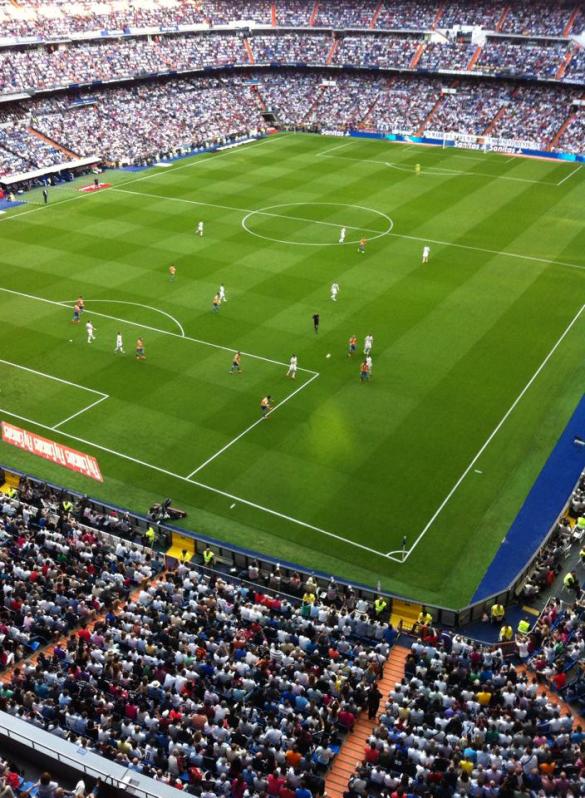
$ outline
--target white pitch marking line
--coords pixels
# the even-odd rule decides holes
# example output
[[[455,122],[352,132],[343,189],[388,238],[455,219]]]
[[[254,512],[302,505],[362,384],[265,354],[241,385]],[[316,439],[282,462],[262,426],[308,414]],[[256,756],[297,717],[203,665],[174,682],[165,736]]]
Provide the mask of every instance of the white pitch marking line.
[[[581,164],[575,169],[555,185],[559,186],[562,185],[562,184],[572,177],[583,168],[583,164]]]
[[[209,458],[187,475],[187,479],[191,478],[213,461],[241,439],[249,432],[265,420],[267,416],[271,415],[275,411],[282,406],[302,390],[309,386],[319,375],[315,374],[276,405],[263,416],[251,424],[242,432],[235,437]]]
[[[107,314],[92,311],[91,315],[109,319],[150,331],[203,345],[220,350],[232,353],[239,351],[247,357],[281,366],[288,367],[289,364],[262,356],[224,346],[200,339],[147,325]],[[35,295],[6,288],[0,286],[0,291],[10,294],[61,307],[69,308],[69,305],[63,302],[59,302]],[[305,368],[299,367],[298,371],[318,376],[319,372]]]
[[[211,207],[246,214],[249,216],[253,214],[277,218],[281,218],[333,227],[339,229],[343,226],[350,230],[357,230],[365,232],[381,234],[381,231],[359,226],[355,226],[339,223],[329,222],[282,214],[274,213],[260,209],[249,209],[236,207],[201,201],[197,201],[179,197],[159,195],[143,192],[138,192],[122,189],[124,188],[112,188],[111,191],[128,194],[141,197],[154,198],[160,200],[166,200],[185,203],[200,206]],[[313,203],[309,201],[305,203],[301,202],[286,203],[282,203],[282,206],[291,205],[338,205],[338,203]],[[346,207],[353,207],[349,205]]]
[[[445,168],[428,166],[423,169],[423,174],[426,173],[433,176],[463,176],[468,177],[483,176],[493,179],[553,186],[560,185],[549,181],[536,180],[525,178],[502,175],[497,175],[473,171],[452,170]],[[402,162],[387,161],[383,161],[365,158],[364,159],[341,155],[326,155],[322,157],[328,157],[335,159],[354,161],[364,164],[379,164],[407,172],[413,172],[410,166],[406,165]]]
[[[285,136],[279,135],[277,136],[266,137],[259,140],[251,141],[245,144],[220,152],[215,151],[208,153],[201,153],[200,156],[194,156],[195,160],[190,163],[173,167],[169,172],[163,171],[145,175],[137,178],[132,178],[117,185],[126,185],[161,176],[171,174],[179,170],[196,167],[204,163],[215,161],[219,158],[236,153],[242,154],[241,147],[245,147],[245,152],[276,141],[281,141]],[[211,157],[202,158],[203,154]]]
[[[321,151],[317,152],[316,156],[318,157],[320,156],[324,156],[331,152],[338,150],[342,148],[350,146],[350,142],[345,142],[345,143],[334,146],[322,152]]]
[[[62,426],[77,417],[85,413],[102,402],[109,398],[109,395],[105,394],[97,400],[91,404],[66,418],[51,428],[53,430],[58,430]]]
[[[231,500],[245,505],[319,533],[380,557],[386,558],[385,554],[374,549],[285,514],[201,482],[180,475],[163,468],[141,460],[64,431],[58,430],[58,434],[85,445],[105,452],[112,455],[198,487]],[[5,414],[47,431],[54,431],[51,427],[23,416],[0,409]]]
[[[579,309],[536,370],[497,425],[476,454],[415,540],[405,556],[405,561],[409,557],[443,510],[481,456],[538,377],[563,341],[579,319],[585,308],[585,303]]]
[[[2,359],[0,359],[0,363],[43,377],[69,386],[95,394],[101,397],[101,399],[108,398],[108,395],[103,392],[90,388],[86,387],[65,379],[48,374],[26,366]]]
[[[468,245],[431,239],[430,238],[389,232],[389,236],[418,241],[423,242],[427,242],[445,246],[458,248],[500,256],[504,256],[570,268],[581,270],[585,270],[585,266],[566,262],[539,257],[504,251],[499,251]]]
[[[23,216],[56,207],[69,202],[81,199],[85,197],[97,196],[104,192],[89,192],[83,193],[45,205],[40,205],[34,208],[3,216],[0,217],[0,221],[5,221],[17,219]],[[227,151],[208,153],[201,153],[201,155],[207,154],[213,156],[206,158],[197,158],[194,162],[174,167],[171,171],[172,173],[181,169],[191,168],[206,163],[214,161],[219,158],[229,155],[239,150],[239,148],[233,148]],[[167,173],[163,171],[145,175],[138,178],[131,178],[116,185],[126,185],[148,179],[152,179]],[[281,140],[284,136],[279,136],[274,138],[262,139],[261,141],[250,142],[249,146],[245,145],[246,151],[258,147],[276,140]]]
[[[184,329],[178,320],[170,314],[156,307],[140,303],[128,301],[104,299],[87,299],[86,301],[91,304],[96,303],[120,304],[134,306],[147,309],[161,314],[171,320],[179,328],[181,337],[186,337]],[[75,300],[64,300],[58,304],[68,305],[69,306],[74,304]],[[88,314],[94,312],[88,310]]]

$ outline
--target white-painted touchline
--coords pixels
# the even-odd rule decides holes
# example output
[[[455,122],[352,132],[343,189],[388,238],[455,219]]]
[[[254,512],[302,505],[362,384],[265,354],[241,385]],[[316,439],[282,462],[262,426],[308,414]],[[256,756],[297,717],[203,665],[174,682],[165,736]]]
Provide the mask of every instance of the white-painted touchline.
[[[579,309],[524,387],[520,392],[502,418],[463,472],[408,550],[404,559],[406,561],[442,512],[469,473],[530,388],[553,356],[556,351],[579,319],[585,308],[585,303]]]
[[[186,337],[183,326],[181,324],[177,319],[170,314],[156,307],[141,303],[111,299],[105,299],[91,299],[91,304],[97,303],[118,304],[139,307],[145,309],[147,309],[160,314],[172,321],[179,329],[181,337]],[[67,306],[72,306],[77,300],[63,300],[58,303]]]
[[[187,477],[189,479],[199,472],[212,462],[241,439],[249,432],[261,423],[265,421],[267,417],[273,413],[301,391],[310,385],[320,374],[315,374],[307,380],[284,399],[276,404],[262,417],[258,419],[250,425],[242,432],[230,441],[191,472]]]
[[[281,366],[288,367],[287,363],[222,345],[217,344],[204,340],[162,329],[141,323],[99,312],[93,310],[89,311],[89,307],[86,307],[86,313],[91,313],[91,315],[116,321],[142,329],[146,329],[156,333],[169,336],[183,340],[192,342],[231,353],[240,351],[243,356]],[[3,287],[0,286],[0,291],[6,293],[60,307],[69,308],[69,303],[52,300],[39,296]],[[319,372],[309,369],[299,367],[297,371],[317,376]],[[87,299],[88,305],[91,303],[91,299]]]
[[[557,183],[556,185],[560,186],[572,177],[583,168],[583,164],[581,164],[575,169]]]
[[[207,491],[260,511],[331,538],[372,554],[387,559],[386,554],[332,532],[323,529],[257,503],[190,478],[175,473],[169,470],[117,451],[102,445],[57,429],[58,434],[82,444],[91,447],[170,477],[195,486]],[[32,419],[7,411],[1,411],[11,417],[45,430],[53,432],[53,428]]]
[[[376,230],[364,227],[354,226],[340,222],[329,222],[284,214],[280,214],[258,209],[250,209],[224,205],[210,202],[192,200],[184,198],[132,191],[121,188],[113,188],[109,191],[147,198],[185,203],[198,206],[210,207],[245,214],[249,216],[256,215],[292,220],[337,228],[346,227],[346,229],[379,234],[384,234],[384,231]],[[298,205],[335,205],[339,203],[317,203],[309,201],[305,203],[301,202],[281,203],[282,207]],[[340,203],[346,207],[353,207],[348,204]],[[367,208],[368,211],[380,212]],[[352,206],[364,209],[363,206]]]

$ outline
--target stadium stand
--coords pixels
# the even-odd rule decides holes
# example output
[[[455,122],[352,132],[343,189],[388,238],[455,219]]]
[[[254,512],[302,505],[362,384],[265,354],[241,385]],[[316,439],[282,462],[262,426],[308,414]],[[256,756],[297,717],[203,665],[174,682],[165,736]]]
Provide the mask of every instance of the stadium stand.
[[[404,665],[404,677],[390,693],[377,725],[368,738],[362,760],[349,780],[345,798],[369,795],[479,795],[502,796],[529,793],[547,795],[579,795],[582,788],[582,728],[567,709],[558,704],[522,664],[515,664],[507,658],[502,647],[485,647],[448,632],[423,627],[420,635],[412,644]],[[567,656],[583,656],[583,607],[579,605],[558,610],[556,603],[529,636],[518,638],[516,648],[520,657],[531,647],[541,647],[558,673],[560,654],[555,650],[558,640]]]
[[[74,507],[50,490],[24,483],[18,495],[5,499],[2,508],[2,665],[8,672],[0,708],[115,761],[169,783],[198,785],[217,795],[235,794],[240,785],[258,793],[308,786],[311,794],[323,794],[322,774],[374,687],[395,635],[367,602],[347,603],[333,579],[322,599],[315,595],[316,584],[309,578],[303,586],[303,604],[283,596],[272,597],[259,587],[224,580],[216,574],[204,575],[182,563],[175,572],[160,573],[160,561],[151,550],[98,531],[95,525],[132,535],[128,518],[95,515],[89,506]],[[23,661],[35,645],[52,644],[29,662]]]

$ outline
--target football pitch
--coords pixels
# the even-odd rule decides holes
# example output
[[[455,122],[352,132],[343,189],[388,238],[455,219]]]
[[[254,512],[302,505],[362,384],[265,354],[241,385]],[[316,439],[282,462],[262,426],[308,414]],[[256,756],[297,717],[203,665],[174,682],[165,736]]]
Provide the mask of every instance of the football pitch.
[[[462,607],[470,598],[582,394],[585,374],[585,168],[572,164],[367,140],[285,134],[146,171],[106,173],[112,187],[93,193],[78,192],[90,179],[52,190],[49,206],[28,203],[0,217],[0,417],[97,457],[105,479],[101,485],[1,443],[0,462],[139,512],[167,496],[188,512],[185,527],[286,560],[443,606]],[[374,335],[372,380],[359,382],[365,335]],[[87,305],[79,325],[72,324],[72,306],[80,294]],[[212,299],[222,283],[228,300],[212,313]],[[259,400],[270,394],[275,409],[263,420]],[[242,374],[229,373],[235,350],[241,351]],[[295,381],[286,377],[291,354],[300,362]],[[144,338],[146,360],[135,358],[135,341]],[[96,325],[96,341],[87,344],[86,320]],[[118,331],[124,338],[125,354],[113,354]],[[348,358],[347,341],[357,335],[357,354]],[[430,263],[420,264],[423,245],[431,246]],[[329,297],[333,281],[342,287],[335,303]],[[358,241],[368,238],[366,254],[358,254]],[[194,233],[199,220],[206,224],[203,238]],[[318,334],[312,329],[314,313],[321,314]],[[168,265],[176,264],[176,280],[169,280]],[[348,229],[345,244],[338,244],[341,227]]]

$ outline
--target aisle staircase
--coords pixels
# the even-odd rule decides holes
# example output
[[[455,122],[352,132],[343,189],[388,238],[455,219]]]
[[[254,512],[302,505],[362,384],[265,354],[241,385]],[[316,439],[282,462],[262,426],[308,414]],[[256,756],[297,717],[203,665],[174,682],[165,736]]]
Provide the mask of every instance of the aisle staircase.
[[[378,720],[368,720],[367,711],[363,711],[355,724],[353,732],[346,737],[326,777],[326,785],[325,790],[328,798],[342,798],[343,792],[347,790],[348,780],[363,760],[367,740]],[[377,685],[382,695],[380,710],[383,710],[387,696],[397,682],[400,682],[404,675],[404,663],[410,650],[400,645],[395,645],[392,649],[384,667],[384,675]]]
[[[425,44],[419,44],[413,56],[409,65],[409,69],[416,69],[417,66],[424,52],[425,48]]]
[[[326,65],[330,65],[332,62],[340,43],[340,39],[334,38],[330,49],[328,54],[326,58]]]
[[[315,1],[311,14],[309,22],[309,27],[314,27],[317,19],[319,9],[319,5],[318,0],[315,0]]]
[[[374,29],[376,26],[379,17],[383,8],[384,0],[380,0],[371,20],[369,24],[369,29]]]
[[[576,117],[576,113],[570,113],[564,121],[557,132],[553,137],[547,147],[546,146],[547,151],[551,151],[555,148],[565,132],[570,125]]]
[[[483,47],[478,46],[474,52],[466,68],[468,72],[473,70],[481,55]]]
[[[486,128],[482,135],[485,136],[490,136],[493,131],[501,118],[503,117],[507,109],[507,106],[502,106],[495,115],[491,121]]]
[[[495,30],[500,33],[502,30],[508,15],[509,15],[511,9],[509,5],[504,7],[497,23],[496,22]]]
[[[579,7],[576,5],[564,29],[562,34],[564,37],[568,37],[572,29],[579,14]]]
[[[54,140],[32,127],[28,127],[27,132],[39,139],[43,141],[51,147],[60,151],[70,159],[78,159],[80,156],[71,150],[68,149]]]
[[[277,17],[276,0],[272,0],[271,7],[271,23],[272,27],[277,27],[278,24]]]
[[[436,12],[431,28],[432,30],[436,30],[443,15],[445,10],[446,4],[445,2],[442,2]]]
[[[424,132],[429,126],[432,119],[434,115],[443,102],[445,95],[440,95],[433,107],[425,119],[419,127],[416,133],[417,136],[422,136]],[[399,604],[403,604],[406,602],[398,602]],[[397,603],[397,602],[393,602],[393,605]]]
[[[248,59],[250,64],[253,65],[255,64],[255,60],[251,45],[247,37],[245,38],[244,39],[244,45],[247,53]]]
[[[571,49],[567,49],[567,51],[564,56],[555,74],[555,80],[562,80],[566,73],[568,67],[572,59],[573,55]]]

